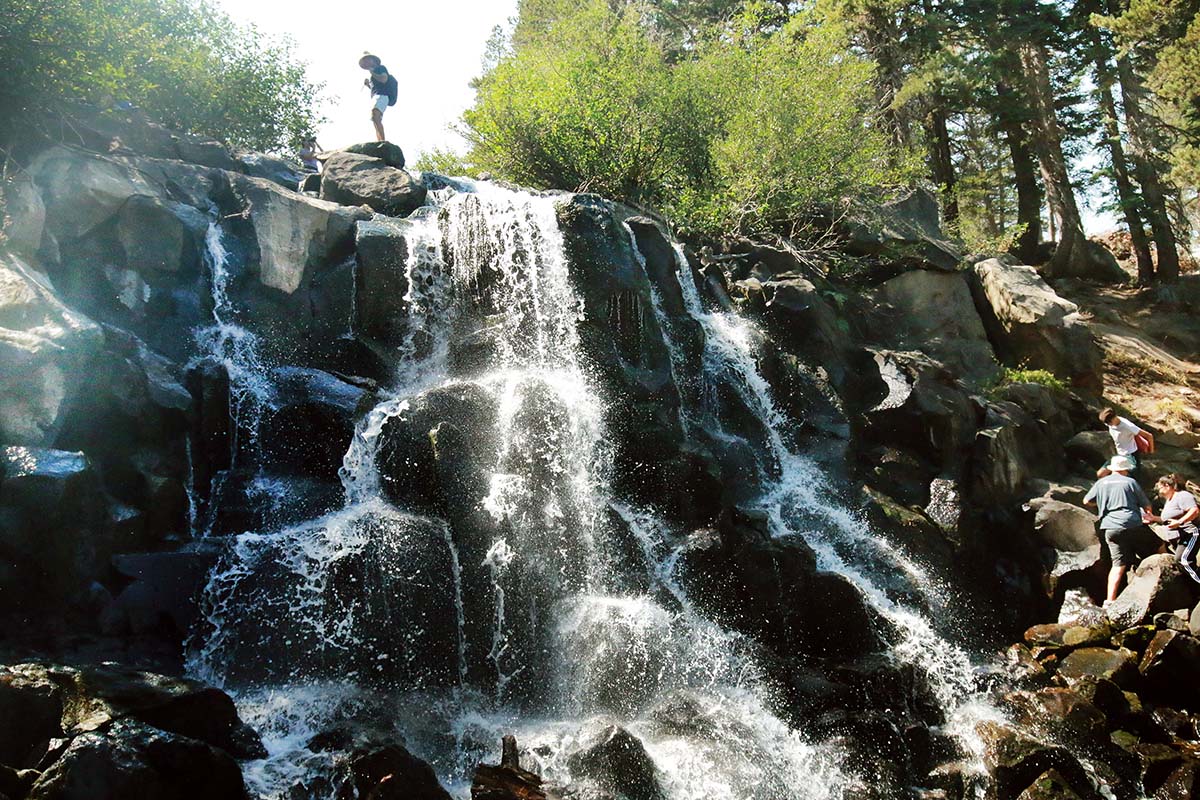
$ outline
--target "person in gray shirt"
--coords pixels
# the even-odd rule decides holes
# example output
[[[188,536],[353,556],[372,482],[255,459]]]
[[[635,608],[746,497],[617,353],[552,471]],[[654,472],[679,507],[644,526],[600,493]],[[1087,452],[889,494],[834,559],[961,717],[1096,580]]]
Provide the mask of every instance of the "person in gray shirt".
[[[1107,584],[1107,601],[1115,600],[1118,590],[1129,566],[1154,553],[1159,549],[1159,540],[1145,524],[1145,519],[1151,514],[1151,503],[1139,484],[1128,475],[1135,467],[1129,458],[1119,455],[1112,459],[1106,467],[1112,473],[1095,482],[1084,499],[1084,504],[1097,506],[1100,527],[1108,544],[1112,562]]]

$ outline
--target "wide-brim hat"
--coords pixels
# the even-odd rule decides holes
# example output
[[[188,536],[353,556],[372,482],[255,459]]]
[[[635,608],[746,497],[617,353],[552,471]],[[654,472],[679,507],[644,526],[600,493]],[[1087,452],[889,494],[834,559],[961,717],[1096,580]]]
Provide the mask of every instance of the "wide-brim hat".
[[[377,56],[365,51],[358,61],[359,66],[363,69],[373,69],[373,68],[381,65],[381,59]]]
[[[1136,465],[1131,459],[1123,455],[1117,455],[1111,459],[1106,468],[1112,472],[1125,471],[1132,471]]]

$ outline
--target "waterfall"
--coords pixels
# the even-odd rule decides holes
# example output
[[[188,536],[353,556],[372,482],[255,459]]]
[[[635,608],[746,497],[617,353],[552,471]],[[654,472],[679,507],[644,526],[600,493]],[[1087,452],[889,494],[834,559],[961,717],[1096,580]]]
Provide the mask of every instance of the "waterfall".
[[[605,398],[580,333],[586,305],[572,278],[553,196],[464,183],[406,220],[359,223],[390,226],[407,242],[407,293],[397,300],[396,378],[359,421],[339,472],[346,507],[305,523],[238,535],[212,575],[203,597],[203,628],[189,644],[189,671],[231,691],[247,719],[262,730],[270,756],[246,770],[251,789],[263,798],[287,798],[294,784],[329,777],[335,756],[307,748],[310,737],[336,725],[391,726],[411,750],[430,761],[452,792],[465,798],[474,764],[492,759],[500,734],[514,732],[537,769],[551,782],[569,784],[586,731],[615,721],[642,740],[669,800],[836,800],[850,781],[838,744],[811,741],[779,717],[780,700],[748,640],[700,614],[679,577],[680,535],[660,514],[616,495]],[[754,358],[754,331],[743,319],[705,309],[678,244],[676,273],[687,316],[703,333],[702,371],[692,376],[653,279],[650,310],[665,333],[684,431],[737,440],[720,422],[720,396],[730,391],[752,412],[766,442],[754,502],[778,537],[801,536],[818,555],[820,568],[848,577],[897,631],[896,659],[923,671],[951,716],[975,690],[970,660],[872,579],[885,565],[927,588],[930,578],[872,534],[836,500],[815,464],[800,452]],[[215,324],[198,335],[209,357],[227,365],[238,416],[253,413],[271,398],[252,335],[237,327],[228,289],[228,258],[215,224],[209,234]],[[461,487],[461,497],[431,492],[430,485]],[[642,331],[654,319],[617,319]],[[644,313],[618,304],[612,314]]]

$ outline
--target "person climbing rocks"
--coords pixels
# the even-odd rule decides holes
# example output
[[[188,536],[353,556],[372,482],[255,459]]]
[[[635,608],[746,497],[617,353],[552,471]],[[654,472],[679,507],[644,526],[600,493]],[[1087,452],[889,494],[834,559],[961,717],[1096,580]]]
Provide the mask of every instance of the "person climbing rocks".
[[[372,101],[371,119],[376,131],[377,141],[386,141],[382,121],[383,113],[387,108],[396,104],[398,95],[398,83],[395,77],[383,66],[379,57],[365,52],[359,60],[359,67],[369,70],[370,76],[364,80],[364,85],[370,89]]]
[[[1084,505],[1097,507],[1100,527],[1108,544],[1112,563],[1107,582],[1107,601],[1113,601],[1129,566],[1158,551],[1159,539],[1145,524],[1152,510],[1149,499],[1138,483],[1128,475],[1136,465],[1125,455],[1116,455],[1106,466],[1107,474],[1095,483],[1084,498]]]
[[[1133,464],[1132,472],[1136,473],[1140,466],[1139,453],[1153,453],[1155,448],[1154,436],[1118,414],[1111,408],[1104,408],[1099,414],[1099,420],[1106,425],[1115,445],[1117,455],[1129,458]],[[1106,466],[1097,471],[1097,478],[1102,478],[1109,474]]]
[[[1180,474],[1168,474],[1160,477],[1155,484],[1156,491],[1165,502],[1160,515],[1150,515],[1148,521],[1152,522],[1163,523],[1168,530],[1177,533],[1178,537],[1175,547],[1175,557],[1193,581],[1200,584],[1200,577],[1196,570],[1196,549],[1200,539],[1200,528],[1197,524],[1197,520],[1200,516],[1200,508],[1194,495],[1186,489],[1186,480]]]
[[[297,155],[302,165],[306,171],[313,172],[319,172],[321,167],[320,163],[316,157],[319,147],[317,141],[314,137],[309,136],[302,140],[302,146]]]

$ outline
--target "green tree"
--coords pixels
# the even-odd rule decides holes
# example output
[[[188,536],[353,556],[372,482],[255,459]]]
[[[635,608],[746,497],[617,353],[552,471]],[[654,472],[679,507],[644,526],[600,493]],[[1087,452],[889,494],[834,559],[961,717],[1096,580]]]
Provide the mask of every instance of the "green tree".
[[[225,14],[200,0],[5,0],[0,15],[0,69],[6,78],[0,84],[0,134],[10,135],[39,113],[59,114],[83,103],[102,108],[115,101],[129,101],[170,126],[215,137],[233,146],[264,150],[283,149],[316,125],[319,87],[309,82],[288,41],[269,39],[254,28],[235,24]]]

